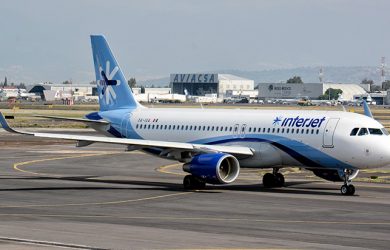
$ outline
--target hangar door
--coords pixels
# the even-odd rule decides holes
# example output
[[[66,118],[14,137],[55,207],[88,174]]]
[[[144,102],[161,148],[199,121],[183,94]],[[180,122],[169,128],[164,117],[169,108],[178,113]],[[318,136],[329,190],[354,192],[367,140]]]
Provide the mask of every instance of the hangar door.
[[[335,130],[339,121],[339,118],[330,118],[327,123],[323,134],[323,147],[329,148],[333,148],[334,147],[333,140]]]

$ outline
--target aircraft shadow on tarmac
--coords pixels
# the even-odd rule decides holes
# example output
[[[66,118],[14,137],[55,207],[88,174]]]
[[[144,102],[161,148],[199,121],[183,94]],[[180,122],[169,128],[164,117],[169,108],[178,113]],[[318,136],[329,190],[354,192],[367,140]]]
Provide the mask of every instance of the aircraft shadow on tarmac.
[[[184,191],[182,184],[153,181],[127,180],[110,180],[92,179],[100,176],[78,176],[56,177],[47,177],[41,176],[39,177],[8,177],[0,178],[0,180],[8,179],[21,180],[58,180],[79,182],[112,184],[144,186],[146,188],[140,187],[116,187],[112,186],[108,187],[103,187],[99,186],[93,187],[78,186],[64,187],[36,187],[30,188],[0,189],[0,192],[4,191],[49,190],[155,190],[178,191]],[[242,184],[220,185],[209,185],[200,192],[207,193],[219,193],[225,190],[253,192],[273,193],[290,194],[302,194],[325,195],[339,195],[336,189],[331,187],[307,186],[300,186],[304,184],[318,183],[318,181],[298,181],[286,182],[285,187],[273,188],[265,188],[260,184]]]

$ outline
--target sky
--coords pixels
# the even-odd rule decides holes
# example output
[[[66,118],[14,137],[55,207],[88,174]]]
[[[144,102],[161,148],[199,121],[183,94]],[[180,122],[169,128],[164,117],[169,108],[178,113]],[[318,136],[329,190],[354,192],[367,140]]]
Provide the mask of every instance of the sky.
[[[46,0],[1,0],[0,5],[0,82],[7,75],[8,82],[25,83],[53,82],[60,83],[66,80],[71,80],[75,83],[87,83],[95,79],[89,38],[89,34],[104,34],[108,41],[126,77],[134,77],[138,80],[142,80],[168,77],[170,73],[191,73],[232,69],[252,71],[256,70],[320,66],[379,66],[381,57],[386,56],[390,61],[390,1],[384,0],[201,0],[144,0],[140,1],[124,0],[64,0],[60,1]]]

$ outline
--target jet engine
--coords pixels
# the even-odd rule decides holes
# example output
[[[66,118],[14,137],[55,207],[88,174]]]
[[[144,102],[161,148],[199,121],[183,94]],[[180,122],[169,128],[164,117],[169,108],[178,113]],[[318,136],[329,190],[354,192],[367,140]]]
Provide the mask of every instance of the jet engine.
[[[190,162],[183,165],[183,171],[193,174],[192,175],[202,179],[207,183],[216,184],[227,184],[233,182],[238,177],[240,168],[238,160],[233,156],[228,154],[222,153],[212,153],[208,154],[201,154],[194,156]]]
[[[339,169],[311,169],[315,175],[326,180],[336,182],[340,182],[344,181],[344,174],[343,170]],[[347,170],[350,171],[349,177],[349,181],[350,180],[354,179],[357,175],[359,171],[359,170],[355,169],[357,170]]]

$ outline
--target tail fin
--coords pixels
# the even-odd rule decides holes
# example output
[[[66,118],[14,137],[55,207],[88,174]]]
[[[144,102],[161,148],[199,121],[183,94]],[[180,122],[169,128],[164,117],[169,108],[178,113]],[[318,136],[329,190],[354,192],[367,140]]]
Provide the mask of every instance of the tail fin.
[[[96,78],[97,88],[99,95],[100,110],[103,111],[126,108],[135,108],[141,105],[135,100],[135,99],[131,89],[128,85],[126,79],[117,62],[104,36],[102,35],[91,35],[91,42]]]

